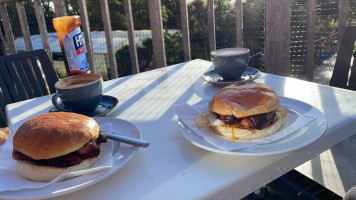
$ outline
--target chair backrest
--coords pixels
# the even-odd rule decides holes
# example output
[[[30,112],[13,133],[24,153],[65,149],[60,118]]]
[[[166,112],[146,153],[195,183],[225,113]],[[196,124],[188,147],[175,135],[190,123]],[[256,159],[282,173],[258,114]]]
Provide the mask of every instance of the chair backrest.
[[[356,24],[351,24],[346,27],[342,40],[339,44],[339,49],[335,65],[329,86],[333,86],[347,89],[356,90],[356,52],[353,52],[356,39]],[[354,59],[351,68],[351,59],[353,55]],[[351,70],[350,76],[348,75]]]
[[[29,51],[21,53],[10,55],[0,57],[0,105],[1,109],[0,116],[0,127],[6,127],[5,105],[16,102],[46,95],[56,92],[54,85],[59,80],[53,66],[45,50],[41,49],[39,50]]]

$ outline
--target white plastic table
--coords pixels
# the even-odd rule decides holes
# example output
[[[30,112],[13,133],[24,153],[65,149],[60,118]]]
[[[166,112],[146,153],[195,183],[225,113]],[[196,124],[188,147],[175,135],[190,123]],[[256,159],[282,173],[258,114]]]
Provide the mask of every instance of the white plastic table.
[[[356,92],[331,87],[294,79],[263,73],[255,82],[265,83],[273,87],[280,96],[296,99],[309,104],[320,110],[326,117],[328,125],[326,133],[314,143],[292,152],[266,156],[246,156],[226,155],[208,151],[200,148],[185,140],[179,132],[177,125],[177,117],[171,106],[175,104],[185,102],[191,104],[210,98],[220,89],[202,80],[201,75],[212,68],[211,62],[200,60],[195,60],[179,64],[105,82],[104,94],[119,98],[119,108],[109,116],[129,121],[139,127],[144,139],[150,141],[150,146],[145,149],[140,149],[127,165],[116,173],[104,180],[91,186],[53,199],[150,199],[240,199],[271,181],[309,160],[347,138],[353,135],[356,131]],[[26,101],[8,105],[6,112],[12,132],[16,131],[19,126],[26,120],[38,114],[47,112],[52,107],[50,95]]]

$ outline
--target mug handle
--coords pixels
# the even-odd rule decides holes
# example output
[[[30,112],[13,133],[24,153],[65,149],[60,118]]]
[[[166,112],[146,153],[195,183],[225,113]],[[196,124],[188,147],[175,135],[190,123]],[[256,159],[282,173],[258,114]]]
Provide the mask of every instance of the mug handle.
[[[59,93],[57,93],[53,95],[52,98],[52,102],[55,107],[59,110],[67,112],[71,112],[71,111],[70,109],[66,109],[66,108],[60,106],[58,103],[57,99],[60,98],[62,99],[63,97],[63,95]]]

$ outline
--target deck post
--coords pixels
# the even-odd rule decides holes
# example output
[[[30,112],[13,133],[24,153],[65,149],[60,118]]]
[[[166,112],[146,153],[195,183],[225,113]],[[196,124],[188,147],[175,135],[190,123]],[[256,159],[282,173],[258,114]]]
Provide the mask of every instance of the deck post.
[[[242,1],[240,0],[236,0],[236,31],[237,47],[243,47],[243,8]]]
[[[8,45],[9,51],[10,54],[14,54],[17,52],[16,49],[14,41],[14,37],[8,13],[6,4],[4,3],[0,5],[0,12],[2,19],[3,26],[5,34],[5,37]]]
[[[338,31],[338,41],[342,41],[342,38],[347,25],[348,11],[348,1],[346,0],[340,0],[339,3],[338,21],[338,26],[339,24]],[[339,44],[338,47],[340,46]]]
[[[158,68],[165,67],[166,65],[166,59],[165,48],[163,30],[163,26],[161,8],[161,0],[148,0],[149,15],[152,34],[153,54],[154,68]]]
[[[78,0],[78,3],[80,11],[80,15],[82,26],[82,30],[84,34],[86,51],[86,56],[89,68],[92,73],[97,73],[96,66],[95,68],[94,62],[94,58],[93,47],[91,38],[89,20],[87,10],[86,1],[84,0]]]
[[[4,44],[4,39],[2,33],[2,29],[0,26],[0,56],[3,56],[7,55]]]
[[[48,33],[44,15],[40,0],[34,0],[34,6],[36,14],[36,17],[40,33],[43,45],[43,47],[46,51],[52,63],[53,63],[53,59],[52,52],[50,48],[48,37]]]
[[[192,60],[191,59],[191,53],[190,44],[189,27],[188,14],[187,5],[187,1],[185,0],[180,0],[181,14],[181,21],[183,40],[184,59],[186,61]]]
[[[26,50],[33,50],[33,47],[30,32],[28,23],[26,13],[23,2],[16,2],[16,6],[19,19],[20,23],[20,25],[21,29],[25,44]]]
[[[282,1],[266,0],[265,3],[265,66],[266,72],[279,75],[285,76],[289,76],[290,72],[290,18],[291,20],[290,11],[291,6],[289,1]]]
[[[215,27],[215,22],[214,5],[214,0],[209,0],[207,1],[208,17],[208,24],[209,40],[210,52],[216,50],[216,44]]]
[[[307,35],[306,54],[306,80],[309,81],[313,81],[314,75],[314,52],[315,50],[314,46],[315,36],[315,16],[316,0],[308,0],[307,5],[308,3],[307,23]]]
[[[55,16],[58,17],[67,16],[67,12],[65,2],[65,0],[53,0],[54,8],[55,12]]]
[[[132,12],[131,4],[131,0],[123,0],[124,2],[124,8],[126,21],[128,37],[129,41],[130,57],[131,61],[131,65],[133,74],[136,74],[140,72],[139,68],[137,51],[136,46],[136,41],[134,33],[134,28]]]
[[[116,60],[113,46],[113,42],[111,25],[109,9],[107,0],[100,0],[101,11],[102,15],[102,19],[103,21],[105,34],[107,47],[108,57],[109,64],[110,68],[110,79],[118,78],[118,72]]]

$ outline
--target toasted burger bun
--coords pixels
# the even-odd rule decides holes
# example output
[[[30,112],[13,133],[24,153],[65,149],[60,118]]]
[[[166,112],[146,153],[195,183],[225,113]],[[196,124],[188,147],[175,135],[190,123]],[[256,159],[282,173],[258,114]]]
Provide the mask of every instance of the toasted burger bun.
[[[13,140],[13,145],[14,149],[37,160],[54,158],[76,151],[89,141],[98,137],[100,127],[94,119],[86,116],[74,113],[56,112],[58,113],[45,113],[32,118],[21,125],[15,134]]]
[[[0,131],[0,145],[4,144],[6,141],[8,137],[8,134],[3,131]]]
[[[271,87],[265,84],[255,83],[243,85],[234,84],[230,85],[220,90],[212,99],[209,103],[209,111],[222,115],[232,115],[237,118],[241,118],[270,112],[275,110],[280,107],[281,102],[280,99],[275,92]]]
[[[262,138],[273,134],[277,132],[279,128],[281,128],[288,116],[288,114],[286,110],[280,107],[281,101],[273,88],[265,84],[257,83],[250,84],[242,85],[234,84],[230,85],[220,90],[212,99],[209,103],[209,110],[210,114],[208,114],[209,126],[217,133],[233,140],[241,139],[242,140]],[[246,118],[247,121],[252,120],[249,117],[273,112],[276,111],[271,123],[265,128],[252,128],[252,126],[247,126],[242,123],[237,123],[228,125],[218,119],[214,113],[221,115],[233,116],[242,120]],[[269,124],[269,121],[265,122]]]
[[[15,134],[13,140],[13,158],[17,161],[16,168],[18,175],[24,178],[35,181],[51,181],[59,175],[66,172],[70,172],[80,170],[87,169],[98,160],[100,155],[99,153],[93,157],[83,158],[78,164],[74,160],[70,161],[73,155],[79,154],[79,152],[74,152],[80,149],[83,151],[87,148],[89,148],[87,153],[90,154],[90,147],[93,151],[98,146],[93,146],[83,147],[98,138],[99,134],[99,125],[91,118],[83,115],[72,113],[59,112],[57,113],[45,113],[32,118],[21,125]],[[33,163],[41,162],[46,163],[46,160],[50,159],[55,163],[56,158],[58,163],[63,158],[67,159],[57,166],[55,164],[48,166],[40,164],[38,165]],[[67,156],[68,153],[73,153]],[[86,153],[84,151],[82,155]]]
[[[288,116],[288,115],[287,111],[283,108],[278,108],[276,112],[276,115],[272,123],[266,128],[261,130],[255,129],[249,129],[236,127],[232,125],[226,125],[216,118],[215,115],[210,115],[209,118],[210,125],[214,130],[217,133],[233,140],[239,140],[257,139],[266,137],[275,133],[281,128]]]
[[[48,181],[47,182],[51,181],[61,174],[75,171],[84,170],[90,168],[98,159],[98,157],[94,158],[88,159],[83,160],[80,164],[69,167],[61,167],[43,166],[35,165],[25,161],[18,161],[16,164],[16,170],[18,174],[19,175],[24,178],[35,181],[44,182]]]

